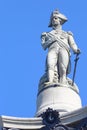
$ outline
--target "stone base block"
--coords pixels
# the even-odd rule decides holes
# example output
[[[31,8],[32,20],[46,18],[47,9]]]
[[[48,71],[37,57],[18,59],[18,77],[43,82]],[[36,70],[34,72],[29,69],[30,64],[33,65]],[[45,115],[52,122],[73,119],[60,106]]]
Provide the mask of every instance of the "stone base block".
[[[36,116],[40,116],[42,113],[46,111],[46,109],[51,108],[54,110],[56,110],[60,113],[58,114],[62,114],[73,111],[82,107],[81,102],[81,100],[79,94],[74,91],[73,89],[67,87],[59,86],[48,86],[47,88],[45,87],[46,88],[41,91],[40,92],[37,97],[37,105]]]

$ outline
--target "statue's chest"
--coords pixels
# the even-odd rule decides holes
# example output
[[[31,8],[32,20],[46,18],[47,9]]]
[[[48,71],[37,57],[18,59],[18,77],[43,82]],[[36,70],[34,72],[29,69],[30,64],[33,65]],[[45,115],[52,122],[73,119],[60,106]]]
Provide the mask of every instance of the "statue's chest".
[[[68,39],[68,34],[67,33],[62,31],[61,32],[59,31],[55,31],[55,30],[51,32],[55,37],[64,41],[67,41]]]

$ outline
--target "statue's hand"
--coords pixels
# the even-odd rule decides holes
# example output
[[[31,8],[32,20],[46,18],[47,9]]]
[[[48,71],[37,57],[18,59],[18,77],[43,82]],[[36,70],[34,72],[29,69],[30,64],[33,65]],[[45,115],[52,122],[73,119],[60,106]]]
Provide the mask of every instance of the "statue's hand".
[[[81,52],[79,48],[73,53],[76,54],[80,54]]]
[[[79,48],[77,50],[77,54],[80,54],[81,52]]]

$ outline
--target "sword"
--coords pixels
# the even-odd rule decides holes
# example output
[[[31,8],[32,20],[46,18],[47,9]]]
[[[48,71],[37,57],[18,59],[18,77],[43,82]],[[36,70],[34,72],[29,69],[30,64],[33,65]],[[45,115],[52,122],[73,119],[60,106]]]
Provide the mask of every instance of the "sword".
[[[73,75],[72,82],[72,87],[74,84],[75,77],[76,71],[77,63],[79,59],[78,55],[79,57],[79,53],[77,53],[76,56],[75,61],[74,59],[75,62]]]

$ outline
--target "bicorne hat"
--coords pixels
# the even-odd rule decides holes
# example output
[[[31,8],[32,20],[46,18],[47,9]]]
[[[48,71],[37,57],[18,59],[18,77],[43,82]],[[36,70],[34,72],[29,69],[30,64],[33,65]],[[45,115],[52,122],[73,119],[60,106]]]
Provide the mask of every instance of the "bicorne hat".
[[[59,12],[60,11],[57,10],[53,11],[51,15],[50,20],[48,27],[52,27],[52,21],[53,17],[58,16],[61,20],[61,25],[65,23],[67,21],[67,17]]]

